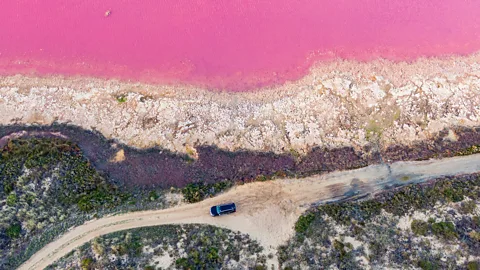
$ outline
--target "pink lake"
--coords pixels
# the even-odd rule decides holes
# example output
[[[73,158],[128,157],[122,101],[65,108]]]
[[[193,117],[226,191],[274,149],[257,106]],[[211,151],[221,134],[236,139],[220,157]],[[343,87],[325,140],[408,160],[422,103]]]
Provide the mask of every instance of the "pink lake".
[[[420,56],[436,56],[448,54],[467,54],[480,50],[480,0],[382,0],[296,0],[247,0],[209,1],[179,0],[164,1],[152,0],[133,1],[119,0],[89,0],[75,1],[53,0],[3,0],[0,6],[0,74],[8,75],[17,73],[43,75],[57,74],[90,76],[160,83],[184,83],[229,90],[246,90],[279,83],[304,76],[313,61],[340,58],[366,61],[380,57],[395,60],[411,60]]]

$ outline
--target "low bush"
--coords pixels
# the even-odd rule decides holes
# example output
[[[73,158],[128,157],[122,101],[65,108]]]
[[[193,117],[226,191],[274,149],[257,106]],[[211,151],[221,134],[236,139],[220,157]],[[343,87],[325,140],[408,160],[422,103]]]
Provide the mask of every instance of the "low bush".
[[[82,269],[83,270],[90,270],[92,268],[93,260],[92,258],[88,257],[81,259],[81,263],[80,265]]]
[[[426,236],[429,230],[429,224],[426,222],[419,220],[413,220],[411,224],[411,229],[414,234],[419,235]]]
[[[470,201],[462,202],[460,207],[460,211],[464,214],[470,214],[474,212],[477,207],[475,201],[471,200]]]
[[[295,231],[298,233],[302,233],[306,232],[310,225],[314,220],[315,219],[315,215],[311,213],[308,213],[308,214],[300,216],[295,225]]]
[[[436,236],[441,238],[445,240],[453,240],[459,237],[455,229],[455,225],[451,222],[439,222],[437,223],[433,223],[431,226],[432,233]]]
[[[15,193],[14,192],[10,192],[10,193],[7,197],[6,201],[7,205],[11,207],[15,206],[15,205],[17,201],[17,197]]]
[[[9,226],[6,231],[6,235],[11,238],[18,238],[20,236],[21,232],[21,225],[18,223],[16,223]]]
[[[480,268],[480,263],[476,261],[471,261],[469,262],[468,262],[466,267],[467,269],[468,270],[479,270]]]
[[[460,156],[470,155],[480,153],[480,145],[473,145],[471,146],[466,148],[462,150],[456,152],[455,155]]]
[[[418,266],[423,270],[435,270],[439,269],[439,264],[438,266],[437,262],[434,262],[426,260],[422,260],[418,262]]]
[[[186,202],[193,203],[198,202],[206,198],[211,197],[231,187],[233,183],[226,181],[219,182],[212,184],[208,184],[200,182],[187,184],[182,190],[182,193]]]

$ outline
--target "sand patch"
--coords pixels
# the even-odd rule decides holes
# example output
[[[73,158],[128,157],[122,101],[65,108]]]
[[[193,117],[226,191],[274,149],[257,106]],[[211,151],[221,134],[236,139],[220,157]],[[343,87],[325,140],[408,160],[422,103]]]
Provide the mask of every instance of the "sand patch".
[[[121,162],[125,160],[126,159],[125,154],[123,149],[120,149],[120,150],[116,152],[115,156],[109,161],[111,162]]]

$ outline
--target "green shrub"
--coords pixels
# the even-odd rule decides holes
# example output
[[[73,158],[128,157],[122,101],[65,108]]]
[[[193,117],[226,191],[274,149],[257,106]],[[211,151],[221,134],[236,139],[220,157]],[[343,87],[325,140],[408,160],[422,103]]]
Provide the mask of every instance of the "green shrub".
[[[151,192],[150,190],[149,196],[150,200],[154,201],[158,199],[159,197],[159,195],[155,192],[157,191],[152,190]]]
[[[471,261],[467,263],[467,270],[480,270],[480,264],[476,261]]]
[[[319,208],[320,212],[322,212],[328,215],[338,222],[344,225],[348,225],[352,223],[352,219],[360,221],[368,220],[376,215],[380,214],[382,207],[382,203],[378,202],[374,200],[370,200],[357,203],[348,202],[340,203],[334,203],[322,205]]]
[[[6,233],[7,236],[11,238],[18,238],[20,236],[21,232],[21,225],[17,223],[12,225],[11,225],[7,228]]]
[[[135,257],[141,255],[142,251],[143,245],[141,242],[141,238],[137,237],[135,239],[128,243],[127,243],[126,247],[130,255]]]
[[[429,224],[426,222],[419,220],[413,220],[411,223],[411,229],[413,233],[417,235],[421,235],[425,236],[428,232],[429,228]]]
[[[80,210],[87,212],[103,208],[110,208],[115,206],[128,199],[128,194],[123,194],[114,190],[106,190],[106,188],[100,186],[96,189],[89,191],[91,192],[81,194],[78,196],[78,200],[77,204]]]
[[[81,259],[81,266],[82,270],[88,270],[92,268],[93,260],[92,258],[88,257]]]
[[[127,99],[126,95],[118,95],[116,98],[116,100],[120,103],[124,103],[128,100]]]
[[[9,183],[5,182],[3,187],[5,194],[8,194],[14,190],[14,183],[12,182],[7,182]]]
[[[343,243],[335,239],[333,245],[334,249],[338,251],[340,255],[340,260],[344,260],[343,259],[347,253],[346,248],[345,250],[346,245]]]
[[[472,145],[472,146],[465,148],[467,149],[461,150],[455,153],[455,155],[460,156],[466,155],[470,155],[478,153],[480,153],[480,146],[478,145]]]
[[[209,251],[207,255],[207,260],[210,261],[214,261],[216,262],[220,260],[220,258],[218,254],[218,249],[214,247],[211,247],[210,246]]]
[[[443,194],[446,198],[448,200],[452,202],[459,202],[463,200],[464,198],[464,197],[461,190],[459,190],[452,188],[446,188],[445,190],[444,188]]]
[[[17,202],[17,198],[16,194],[12,192],[13,193],[11,193],[7,196],[7,200],[6,201],[7,205],[11,207],[15,206],[16,202]]]
[[[420,262],[419,260],[418,266],[423,270],[436,270],[438,269],[438,265],[437,263],[426,260],[421,260]]]
[[[206,184],[201,182],[195,183],[189,183],[182,189],[182,193],[184,197],[185,201],[190,202],[188,203],[193,203],[201,201],[206,198],[214,195],[223,191],[232,186],[232,183],[227,181],[218,182],[213,184]]]
[[[477,206],[475,202],[476,201],[471,200],[470,201],[464,202],[461,203],[460,208],[461,213],[465,214],[469,214],[473,213]]]
[[[455,239],[459,236],[458,235],[455,230],[455,225],[451,222],[439,222],[431,225],[432,233],[438,237],[442,238],[446,240],[451,240]]]
[[[264,175],[258,175],[255,179],[255,181],[263,181],[261,182],[266,181],[269,179]]]
[[[298,233],[302,233],[306,232],[310,225],[314,220],[315,219],[315,215],[312,213],[308,213],[308,214],[300,216],[295,225],[295,231]]]
[[[374,239],[369,243],[369,247],[368,245],[370,252],[369,259],[374,262],[379,261],[380,261],[382,257],[386,254],[387,250],[387,244],[385,240],[386,239]]]
[[[192,203],[198,202],[204,199],[205,195],[204,184],[202,183],[190,183],[182,189],[182,195],[183,193],[184,198],[187,202]]]
[[[472,230],[469,234],[470,237],[478,242],[480,242],[480,232],[473,231]]]
[[[189,263],[187,258],[180,258],[176,260],[176,263],[175,261],[177,267],[181,267],[181,269],[190,269],[190,263]]]
[[[478,226],[480,226],[480,217],[478,216],[473,216],[472,219],[474,223]]]

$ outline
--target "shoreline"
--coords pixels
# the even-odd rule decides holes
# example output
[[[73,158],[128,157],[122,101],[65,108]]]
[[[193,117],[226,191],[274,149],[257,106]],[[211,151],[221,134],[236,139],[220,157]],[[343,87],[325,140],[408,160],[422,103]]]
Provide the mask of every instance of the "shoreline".
[[[447,53],[436,55],[407,56],[403,58],[399,56],[372,56],[364,59],[351,56],[344,57],[331,53],[317,54],[313,52],[305,56],[304,60],[299,62],[297,68],[290,68],[298,71],[295,75],[280,74],[273,72],[276,77],[268,78],[272,75],[260,70],[256,73],[243,74],[242,72],[225,77],[214,75],[210,80],[208,76],[194,76],[187,74],[177,78],[171,74],[164,74],[153,69],[135,73],[124,66],[107,65],[97,62],[88,64],[84,62],[59,65],[54,61],[47,62],[26,59],[22,60],[0,59],[0,78],[7,78],[19,76],[32,79],[39,79],[43,81],[53,80],[74,81],[81,80],[98,81],[101,85],[103,81],[124,85],[140,84],[157,90],[163,88],[175,89],[183,91],[196,90],[216,93],[241,94],[251,95],[252,93],[274,91],[278,93],[278,89],[282,89],[291,84],[297,84],[313,74],[335,71],[331,68],[337,68],[341,71],[358,72],[384,73],[379,76],[385,76],[397,83],[404,83],[406,78],[396,79],[398,67],[422,66],[421,74],[427,74],[434,70],[438,71],[440,67],[448,69],[453,68],[445,63],[454,63],[458,58],[462,62],[478,63],[480,56],[480,49],[461,53]],[[101,73],[106,70],[110,70],[109,73]],[[71,67],[76,65],[76,69]]]
[[[315,147],[353,147],[360,148],[372,143],[377,145],[408,144],[428,139],[434,134],[446,128],[458,126],[471,127],[480,126],[480,52],[467,57],[427,58],[410,63],[396,63],[382,60],[366,63],[344,61],[316,66],[302,79],[276,87],[241,93],[218,92],[192,87],[123,83],[118,81],[76,77],[72,78],[63,77],[41,78],[21,76],[0,77],[0,124],[35,124],[68,123],[88,129],[95,129],[107,137],[138,148],[146,148],[157,146],[179,153],[188,153],[197,145],[213,145],[228,151],[244,150],[273,152],[279,154],[294,151],[302,156]]]
[[[206,83],[197,83],[178,80],[173,81],[158,79],[140,78],[100,76],[94,76],[86,74],[62,74],[53,72],[44,74],[35,71],[34,66],[23,69],[7,71],[7,67],[0,66],[0,86],[13,86],[17,83],[28,85],[42,85],[48,87],[62,87],[81,88],[82,84],[91,87],[115,87],[121,89],[134,88],[133,92],[142,88],[150,94],[174,92],[175,97],[195,95],[229,95],[254,100],[259,98],[263,101],[269,101],[283,97],[294,95],[298,86],[306,85],[319,76],[330,74],[354,76],[358,74],[371,77],[376,76],[391,82],[393,86],[398,87],[407,83],[416,77],[430,77],[445,73],[452,73],[446,75],[452,75],[462,73],[478,73],[480,68],[480,49],[468,54],[447,54],[436,56],[421,56],[406,60],[394,60],[386,58],[374,58],[367,61],[337,57],[320,60],[305,59],[307,62],[311,62],[303,75],[295,79],[287,79],[282,83],[275,83],[238,91],[210,86]]]
[[[363,3],[351,0],[343,1],[342,5],[329,1],[318,1],[308,0],[301,3],[287,0],[240,2],[220,2],[163,1],[160,6],[157,1],[149,0],[135,3],[106,0],[99,3],[91,0],[73,4],[58,0],[52,0],[47,3],[7,2],[0,11],[0,17],[4,18],[0,31],[8,40],[0,44],[0,73],[28,73],[35,69],[43,74],[79,74],[102,77],[116,76],[140,81],[157,78],[170,83],[185,81],[222,89],[239,90],[247,88],[252,89],[274,83],[282,84],[286,81],[306,76],[312,63],[323,60],[353,59],[369,61],[379,58],[412,60],[422,56],[434,57],[449,54],[470,54],[480,49],[479,22],[476,10],[480,10],[480,2],[473,0],[458,1],[448,0],[439,4],[433,1],[419,3],[412,0],[399,2],[392,0]]]

